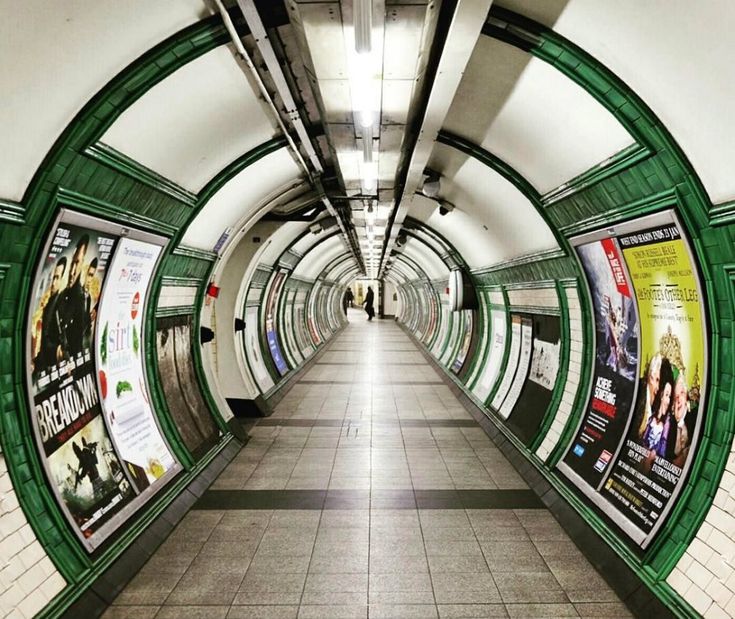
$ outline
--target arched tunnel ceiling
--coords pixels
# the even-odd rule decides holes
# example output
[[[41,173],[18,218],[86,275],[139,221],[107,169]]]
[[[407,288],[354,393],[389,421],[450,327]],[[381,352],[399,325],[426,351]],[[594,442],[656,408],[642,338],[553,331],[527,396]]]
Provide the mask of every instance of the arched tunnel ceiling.
[[[102,137],[102,141],[189,190],[196,193],[224,167],[248,151],[274,137],[275,129],[263,106],[262,100],[257,97],[228,46],[221,46],[187,64],[152,88],[121,115]]]
[[[3,148],[0,154],[0,197],[13,200],[21,199],[33,175],[53,143],[91,97],[119,72],[146,51],[167,37],[211,14],[207,5],[199,0],[178,0],[174,2],[150,2],[146,0],[78,0],[67,2],[50,3],[46,0],[25,0],[4,7],[0,33],[0,86],[3,94],[0,109],[0,133],[3,137]]]
[[[498,173],[473,158],[445,145],[436,144],[429,166],[443,174],[441,196],[455,205],[455,209],[444,216],[440,215],[437,202],[418,194],[414,198],[409,214],[439,232],[456,248],[471,267],[487,266],[524,255],[559,247],[552,232],[531,202],[512,184]],[[523,220],[523,227],[517,224]]]
[[[347,251],[340,235],[336,234],[327,238],[321,243],[313,247],[301,260],[293,271],[294,276],[310,279],[316,279],[327,266],[341,254],[343,254]]]
[[[550,65],[517,48],[487,36],[481,35],[444,124],[445,129],[469,139],[502,159],[523,175],[541,194],[550,191],[633,143],[633,139],[614,117],[583,89]]]
[[[618,0],[614,2],[594,2],[587,0],[559,0],[540,2],[533,0],[501,0],[498,4],[537,20],[574,42],[616,74],[651,107],[672,134],[694,165],[714,203],[735,199],[735,177],[732,172],[735,161],[735,125],[732,121],[732,102],[735,98],[735,82],[732,65],[735,39],[732,34],[732,3],[725,0],[711,0],[693,3],[687,0],[670,0],[666,2],[639,2],[635,0]]]
[[[186,245],[200,249],[211,250],[222,232],[227,227],[234,226],[246,216],[253,216],[259,207],[263,207],[280,195],[285,188],[300,178],[300,170],[287,149],[283,148],[253,163],[228,181],[208,202],[189,226],[183,240]]]
[[[430,279],[437,279],[444,278],[448,275],[449,269],[434,251],[426,246],[423,242],[413,238],[409,238],[406,243],[403,252],[421,265],[426,275]]]
[[[694,164],[713,200],[735,198],[735,182],[731,178],[734,139],[730,110],[735,81],[721,78],[728,73],[733,39],[722,16],[729,5],[717,0],[692,5],[679,0],[664,4],[632,2],[600,3],[589,0],[499,0],[493,6],[518,11],[566,36],[623,79],[656,112]],[[161,3],[80,0],[72,4],[31,1],[16,5],[4,21],[0,82],[6,94],[0,116],[0,128],[8,141],[1,157],[0,198],[19,201],[43,157],[74,116],[113,77],[166,38],[211,15],[211,5],[195,0]],[[482,147],[512,166],[543,194],[632,144],[632,138],[603,106],[554,67],[494,38],[480,35],[442,128]],[[222,45],[181,67],[146,92],[123,113],[104,134],[103,141],[190,191],[198,191],[228,163],[277,134],[275,123],[227,45]],[[557,247],[555,238],[531,204],[511,184],[484,165],[445,145],[435,144],[428,165],[445,173],[442,197],[456,205],[456,210],[442,219],[433,202],[416,195],[409,214],[440,232],[457,247],[470,267],[485,267],[523,255]],[[183,243],[210,250],[225,227],[238,225],[303,174],[286,148],[251,165],[217,191],[187,230]],[[294,60],[299,33],[289,24],[278,29],[285,48]],[[303,91],[308,83],[300,59],[292,61],[295,83]],[[302,100],[313,121],[317,109],[312,97]]]

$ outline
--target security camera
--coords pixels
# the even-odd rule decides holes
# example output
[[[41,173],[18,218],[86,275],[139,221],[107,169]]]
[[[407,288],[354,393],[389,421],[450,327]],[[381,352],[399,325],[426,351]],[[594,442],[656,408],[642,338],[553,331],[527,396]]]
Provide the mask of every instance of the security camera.
[[[399,247],[404,246],[407,240],[407,236],[405,232],[401,231],[398,235],[396,239],[396,245]]]
[[[431,198],[436,198],[439,194],[441,187],[440,178],[440,174],[433,170],[426,168],[424,171],[425,179],[421,191],[424,196]]]
[[[439,214],[443,216],[444,216],[455,209],[454,205],[449,202],[443,201],[445,202],[439,202]]]

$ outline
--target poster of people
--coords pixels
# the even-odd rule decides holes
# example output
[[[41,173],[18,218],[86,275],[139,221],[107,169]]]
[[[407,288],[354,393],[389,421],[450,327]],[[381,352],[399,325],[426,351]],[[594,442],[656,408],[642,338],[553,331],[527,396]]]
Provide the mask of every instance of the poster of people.
[[[563,463],[585,483],[595,488],[607,473],[610,462],[617,450],[628,422],[635,389],[636,374],[638,366],[638,314],[632,291],[616,240],[610,237],[576,246],[576,251],[588,282],[595,319],[595,352],[592,382],[592,392],[581,424]]]
[[[144,364],[144,309],[148,289],[162,246],[130,238],[121,238],[118,243],[108,271],[104,292],[97,311],[98,325],[96,343],[97,374],[107,426],[123,461],[138,491],[142,491],[173,470],[176,464],[156,422],[150,404]]]
[[[88,549],[95,548],[106,535],[96,533],[134,497],[104,425],[95,376],[96,372],[93,345],[100,295],[117,235],[94,230],[94,219],[66,212],[53,231],[35,278],[29,313],[29,389],[34,408],[33,420],[46,468],[63,510]]]
[[[278,340],[276,320],[277,303],[279,298],[281,288],[286,278],[286,273],[280,270],[275,276],[270,288],[266,302],[265,313],[265,327],[266,337],[271,356],[281,377],[288,372],[288,367],[283,357]]]
[[[502,380],[493,398],[492,407],[497,411],[502,404],[509,390],[519,362],[519,355],[521,347],[521,330],[522,320],[519,314],[511,316],[511,339],[509,352]]]
[[[637,543],[646,548],[672,507],[697,445],[706,380],[707,345],[702,290],[690,250],[672,210],[624,224],[600,234],[603,239],[577,247],[588,280],[597,317],[597,336],[595,374],[588,412],[560,468]],[[610,421],[595,443],[584,441],[592,410],[604,414],[607,409]],[[575,453],[591,446],[596,446],[592,457],[584,460]],[[599,247],[593,259],[588,248]],[[579,482],[580,477],[588,481],[589,489]]]
[[[533,334],[532,351],[527,378],[523,383],[520,393],[508,418],[508,425],[512,431],[528,445],[534,440],[550,405],[559,369],[561,341],[561,328],[559,315],[535,314],[527,317],[533,324]]]
[[[639,386],[631,423],[621,450],[601,493],[645,534],[650,533],[669,506],[692,454],[692,443],[697,431],[702,393],[701,374],[705,366],[705,327],[698,280],[686,243],[677,224],[672,221],[622,236],[618,240],[629,271],[638,305],[641,329],[641,370],[638,378]]]
[[[464,329],[463,331],[462,342],[451,368],[454,373],[459,373],[463,367],[469,351],[473,333],[473,310],[466,310],[462,312],[464,318],[463,325]]]

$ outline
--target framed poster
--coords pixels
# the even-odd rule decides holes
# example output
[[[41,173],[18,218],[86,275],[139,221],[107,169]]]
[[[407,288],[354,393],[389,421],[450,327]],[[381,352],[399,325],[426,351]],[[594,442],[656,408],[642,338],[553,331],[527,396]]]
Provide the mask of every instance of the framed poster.
[[[521,334],[522,320],[520,315],[511,315],[511,339],[509,352],[502,380],[494,396],[491,404],[492,408],[498,411],[509,390],[518,366],[521,347]]]
[[[271,356],[278,372],[282,376],[288,372],[288,367],[282,353],[278,339],[277,328],[277,317],[276,313],[282,285],[285,281],[287,273],[284,271],[280,271],[275,274],[268,292],[265,307],[265,328],[266,338]]]
[[[176,423],[177,428],[182,429],[182,436],[188,449],[197,460],[207,453],[219,441],[220,431],[200,390],[194,367],[192,352],[192,326],[193,320],[191,314],[171,317],[159,318],[157,322],[159,365],[164,393],[169,406],[169,410]]]
[[[559,370],[561,341],[561,328],[559,316],[551,315],[535,314],[527,317],[533,324],[533,334],[532,353],[526,379],[522,385],[516,401],[510,406],[511,410],[507,422],[509,428],[527,445],[531,443],[538,431],[551,401]],[[506,402],[511,399],[510,393]]]
[[[145,367],[144,315],[151,280],[166,240],[162,238],[149,236],[146,241],[130,238],[120,239],[109,267],[103,293],[97,305],[96,356],[98,363],[97,377],[99,382],[103,412],[114,444],[138,491],[160,487],[181,468],[175,460],[157,422],[151,406]]]
[[[464,316],[462,338],[462,342],[453,363],[452,362],[451,370],[457,374],[462,370],[468,355],[472,341],[474,329],[474,318],[472,310],[464,310],[462,313]]]
[[[503,355],[505,348],[507,324],[505,311],[493,308],[490,312],[490,322],[491,326],[489,347],[490,345],[490,350],[485,363],[476,383],[473,388],[473,392],[480,401],[485,402],[489,396],[500,372]]]
[[[598,244],[598,262],[609,271],[604,285],[616,295],[610,302],[602,296],[595,301],[595,290],[600,288],[585,270],[595,311],[608,314],[603,327],[596,330],[596,367],[587,412],[571,446],[559,466],[560,470],[596,504],[636,543],[645,548],[649,544],[675,503],[696,449],[702,421],[706,392],[708,340],[702,288],[693,255],[673,210],[628,222],[575,240],[578,247]],[[584,440],[593,410],[607,417],[615,432],[600,434],[606,441],[604,448]],[[606,380],[599,370],[604,367],[625,379]],[[596,460],[582,458],[591,443],[599,454]],[[636,312],[627,312],[616,302],[628,298]],[[618,387],[621,383],[623,397],[618,397]],[[628,323],[627,317],[635,317],[635,324]],[[635,338],[635,351],[629,342]],[[589,473],[590,464],[596,476]]]
[[[52,491],[62,512],[87,551],[94,550],[129,518],[149,497],[151,493],[142,494],[116,443],[116,433],[110,430],[102,405],[107,385],[98,380],[99,359],[95,349],[106,292],[106,282],[117,276],[117,270],[110,267],[117,250],[126,246],[130,237],[150,237],[144,233],[93,217],[62,209],[52,227],[41,256],[31,291],[26,342],[27,388],[33,406],[32,423],[40,457]],[[137,311],[142,312],[148,287],[141,289]],[[178,465],[172,460],[167,462],[171,471]]]
[[[508,419],[518,399],[529,372],[533,347],[533,322],[528,316],[520,316],[521,327],[520,340],[520,349],[516,371],[507,393],[504,399],[498,410],[498,415],[504,419]],[[512,314],[511,318],[512,320],[516,317]]]

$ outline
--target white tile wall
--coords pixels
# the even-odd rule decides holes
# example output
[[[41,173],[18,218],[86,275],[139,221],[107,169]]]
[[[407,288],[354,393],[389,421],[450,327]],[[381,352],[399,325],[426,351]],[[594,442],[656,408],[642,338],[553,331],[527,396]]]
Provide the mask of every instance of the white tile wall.
[[[53,565],[28,523],[22,510],[19,505],[9,476],[4,458],[0,454],[0,616],[22,619],[29,619],[38,613],[54,597],[65,588],[66,582]]]
[[[717,619],[735,616],[735,448],[731,448],[731,453],[714,502],[696,536],[667,579],[667,583],[694,608],[707,619]]]
[[[562,398],[556,415],[548,433],[537,450],[536,454],[540,459],[545,460],[556,446],[569,417],[580,385],[580,381],[583,341],[583,334],[581,310],[576,288],[565,288],[566,298],[569,312],[570,330],[570,356],[566,382]]]
[[[158,303],[158,307],[190,307],[195,305],[198,288],[193,286],[162,286]]]
[[[558,297],[555,287],[540,288],[509,290],[508,295],[509,301],[511,306],[522,306],[541,307],[558,308]]]

